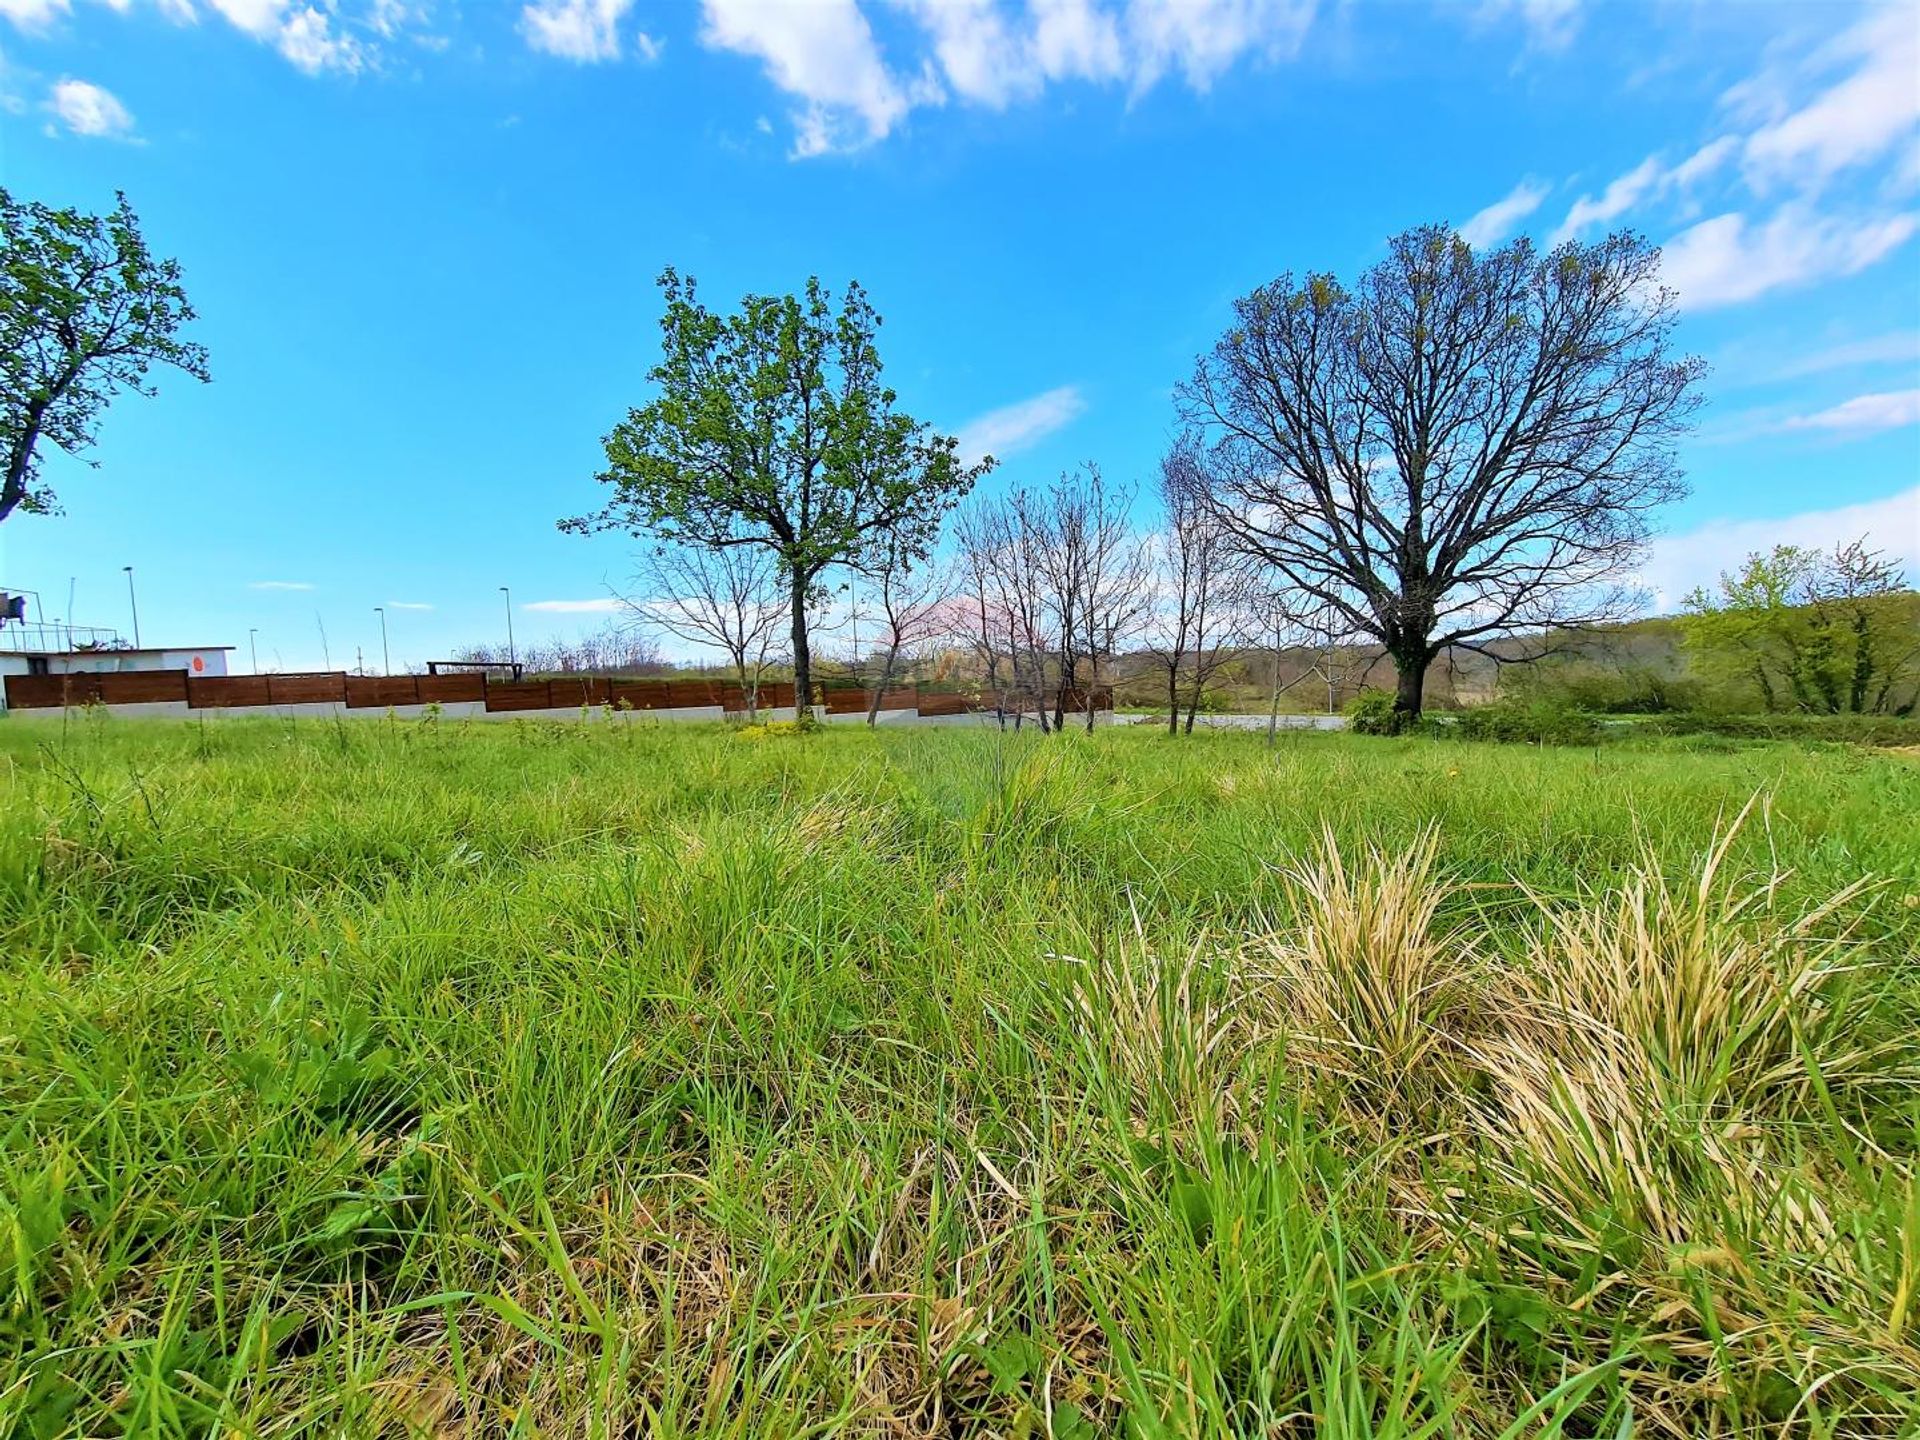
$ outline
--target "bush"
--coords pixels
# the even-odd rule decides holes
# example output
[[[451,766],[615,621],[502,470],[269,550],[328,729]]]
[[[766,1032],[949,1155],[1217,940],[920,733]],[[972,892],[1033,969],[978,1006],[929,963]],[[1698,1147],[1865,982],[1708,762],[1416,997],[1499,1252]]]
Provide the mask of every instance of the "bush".
[[[1395,709],[1393,696],[1383,691],[1365,690],[1358,694],[1344,709],[1350,731],[1357,734],[1390,736],[1400,734],[1406,726],[1406,717]]]
[[[1553,701],[1538,700],[1529,702],[1500,701],[1463,712],[1454,728],[1454,733],[1466,740],[1561,745],[1585,745],[1597,742],[1600,737],[1599,723],[1591,716]]]
[[[1854,714],[1722,714],[1696,711],[1668,715],[1648,722],[1645,728],[1653,733],[1678,736],[1709,735],[1735,739],[1786,739],[1885,746],[1920,745],[1920,719]]]

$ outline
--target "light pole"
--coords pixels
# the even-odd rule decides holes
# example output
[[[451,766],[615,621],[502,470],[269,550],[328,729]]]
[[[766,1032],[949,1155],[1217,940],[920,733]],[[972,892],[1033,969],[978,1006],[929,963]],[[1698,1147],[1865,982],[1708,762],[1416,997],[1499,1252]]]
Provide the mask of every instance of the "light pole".
[[[390,675],[390,657],[388,643],[387,627],[384,607],[374,607],[376,614],[380,616],[380,623],[382,636],[383,658],[383,676]]]
[[[518,665],[513,633],[510,588],[504,585],[498,588],[505,598],[507,627],[509,643],[509,666]]]
[[[122,567],[127,576],[134,637],[134,648],[138,650],[141,646],[139,622],[132,565]]]
[[[252,627],[248,632],[251,667],[252,673],[256,675],[260,674],[257,653],[257,627]]]

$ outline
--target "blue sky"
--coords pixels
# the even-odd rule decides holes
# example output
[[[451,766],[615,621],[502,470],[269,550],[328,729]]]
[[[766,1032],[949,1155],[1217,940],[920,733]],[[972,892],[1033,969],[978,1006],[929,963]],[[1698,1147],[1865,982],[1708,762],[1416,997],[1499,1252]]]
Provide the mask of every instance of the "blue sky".
[[[136,566],[144,638],[238,645],[257,627],[263,665],[317,666],[323,620],[336,665],[380,644],[374,606],[387,604],[397,666],[504,633],[499,585],[512,586],[517,634],[578,633],[629,571],[627,543],[559,536],[554,521],[598,504],[599,436],[645,392],[659,312],[652,277],[668,262],[696,275],[710,301],[858,277],[886,317],[882,350],[907,409],[1004,457],[998,484],[1097,459],[1111,476],[1147,478],[1169,432],[1171,388],[1224,324],[1232,297],[1289,269],[1356,274],[1405,226],[1446,218],[1480,241],[1636,227],[1661,243],[1685,309],[1681,341],[1711,362],[1707,409],[1685,452],[1694,495],[1673,510],[1648,578],[1669,596],[1765,543],[1872,535],[1920,567],[1920,7],[1491,0],[1373,5],[1292,0],[717,0],[671,5],[604,0],[0,0],[0,181],[22,196],[103,209],[124,188],[157,249],[182,261],[215,383],[162,376],[159,398],[118,403],[88,466],[51,459],[67,513],[0,525],[0,585],[33,589],[81,622],[126,627],[124,564]]]

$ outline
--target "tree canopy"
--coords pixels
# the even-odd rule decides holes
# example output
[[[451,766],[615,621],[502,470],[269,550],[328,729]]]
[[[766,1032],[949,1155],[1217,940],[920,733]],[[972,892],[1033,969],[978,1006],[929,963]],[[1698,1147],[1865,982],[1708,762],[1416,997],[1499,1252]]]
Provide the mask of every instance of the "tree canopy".
[[[0,444],[5,446],[5,474],[0,480],[0,521],[17,510],[44,514],[57,509],[56,496],[40,476],[41,441],[78,456],[95,442],[100,415],[122,390],[151,395],[148,371],[156,364],[169,365],[203,382],[208,379],[206,351],[178,334],[195,316],[182,285],[177,261],[153,258],[125,195],[106,216],[21,201],[0,187]]]
[[[669,268],[662,276],[661,358],[649,373],[658,396],[630,413],[604,440],[607,466],[599,478],[615,492],[605,509],[561,524],[576,533],[618,527],[666,542],[718,548],[753,545],[772,552],[787,583],[797,707],[805,707],[811,692],[808,601],[829,567],[857,561],[882,539],[900,552],[920,557],[933,547],[942,517],[994,463],[967,464],[958,454],[957,442],[897,409],[897,395],[883,383],[876,338],[881,321],[856,282],[838,302],[813,278],[801,296],[747,295],[732,314],[715,313],[698,300],[694,281]]]
[[[1669,355],[1674,297],[1658,284],[1659,251],[1629,232],[1540,254],[1526,238],[1479,253],[1444,225],[1406,231],[1350,290],[1331,275],[1283,276],[1236,301],[1234,321],[1178,393],[1183,418],[1207,436],[1210,494],[1239,543],[1392,656],[1399,678],[1397,711],[1418,714],[1426,666],[1450,646],[1480,649],[1500,634],[1613,618],[1627,606],[1626,581],[1650,531],[1650,512],[1684,493],[1674,447],[1694,408],[1701,361]]]

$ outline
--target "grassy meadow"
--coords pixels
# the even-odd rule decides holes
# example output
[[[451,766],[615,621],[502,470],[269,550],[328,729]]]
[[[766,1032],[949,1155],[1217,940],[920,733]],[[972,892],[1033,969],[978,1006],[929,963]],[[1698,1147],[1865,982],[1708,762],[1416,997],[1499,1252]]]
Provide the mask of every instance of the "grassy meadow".
[[[1919,762],[1900,753],[1694,738],[1571,750],[1307,734],[1037,736],[942,730],[744,736],[715,726],[8,719],[0,741],[0,1436],[730,1436],[1884,1436],[1920,1434]]]

